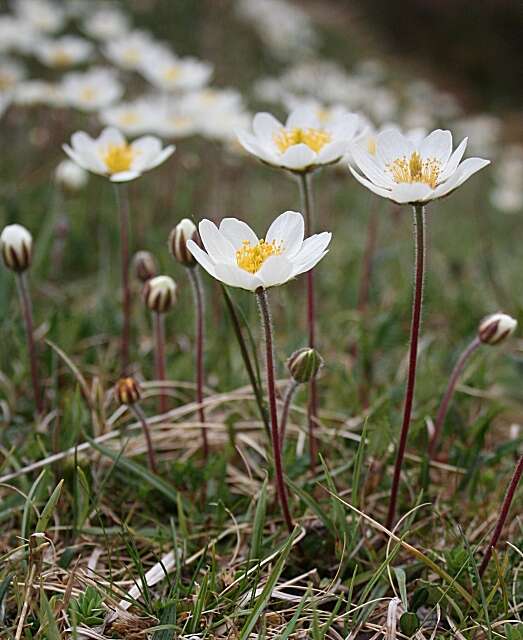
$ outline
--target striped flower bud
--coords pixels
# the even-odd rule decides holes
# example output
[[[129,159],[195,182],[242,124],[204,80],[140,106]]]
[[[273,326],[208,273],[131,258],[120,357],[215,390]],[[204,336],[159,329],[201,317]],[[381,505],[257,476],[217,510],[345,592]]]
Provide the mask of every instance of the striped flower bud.
[[[137,381],[131,377],[126,377],[119,380],[118,381],[115,388],[115,395],[119,403],[123,405],[133,405],[141,399],[141,390]]]
[[[177,293],[177,285],[171,277],[162,275],[153,278],[145,283],[143,291],[144,299],[147,306],[150,310],[159,313],[165,313],[170,310],[176,301]]]
[[[149,251],[138,251],[133,258],[133,268],[137,279],[144,283],[157,275],[157,265],[154,257]]]
[[[482,343],[492,345],[497,345],[513,334],[517,326],[517,321],[509,315],[502,313],[494,313],[484,318],[481,322],[478,329],[478,338]]]
[[[196,261],[190,252],[187,247],[187,241],[190,239],[198,243],[198,238],[197,229],[194,223],[189,218],[183,218],[171,232],[169,236],[169,248],[171,253],[176,260],[185,267],[195,267]]]
[[[32,258],[32,249],[33,241],[30,232],[24,227],[17,224],[5,226],[0,236],[0,249],[4,263],[7,268],[17,272],[23,272],[30,266]]]
[[[287,366],[292,377],[297,383],[304,383],[309,381],[316,376],[319,370],[323,364],[323,360],[317,351],[314,349],[306,347],[298,350],[291,355],[287,362]]]

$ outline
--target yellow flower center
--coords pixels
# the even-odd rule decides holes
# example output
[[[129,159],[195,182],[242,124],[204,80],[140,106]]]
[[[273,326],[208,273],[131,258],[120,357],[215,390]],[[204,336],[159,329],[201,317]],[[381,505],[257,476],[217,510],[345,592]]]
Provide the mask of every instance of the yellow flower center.
[[[129,64],[133,64],[139,62],[140,58],[140,50],[135,47],[128,47],[124,52],[122,57],[124,61]]]
[[[130,145],[125,143],[120,145],[116,145],[112,144],[108,145],[107,149],[103,155],[103,160],[109,173],[113,174],[130,170],[132,161],[135,155]]]
[[[250,273],[256,273],[261,267],[264,262],[271,256],[276,255],[280,255],[284,249],[282,243],[276,244],[275,240],[268,244],[264,239],[260,239],[256,245],[252,246],[248,240],[243,241],[242,248],[236,251],[236,259],[238,267]]]
[[[140,121],[139,117],[136,112],[130,111],[121,113],[119,117],[119,121],[122,126],[131,126],[136,124]]]
[[[321,129],[311,128],[305,128],[296,127],[291,129],[282,128],[279,132],[274,134],[274,142],[281,153],[283,153],[290,147],[301,143],[306,145],[315,152],[319,152],[325,145],[331,141],[331,135],[327,132]]]
[[[441,168],[441,164],[439,160],[432,158],[423,160],[417,151],[412,153],[409,159],[404,156],[395,160],[386,166],[396,183],[422,183],[426,184],[432,188],[436,186]]]
[[[8,90],[9,89],[14,86],[15,82],[14,83],[14,79],[11,74],[7,73],[8,72],[4,73],[0,72],[0,91]]]
[[[93,101],[96,97],[97,93],[95,89],[92,87],[86,87],[81,91],[80,96],[80,98],[85,101],[89,102]]]
[[[72,60],[71,56],[64,50],[58,50],[52,54],[52,61],[54,65],[59,66],[67,66],[71,64]]]
[[[179,67],[174,65],[166,69],[163,75],[163,76],[165,80],[170,82],[176,80],[180,73]]]

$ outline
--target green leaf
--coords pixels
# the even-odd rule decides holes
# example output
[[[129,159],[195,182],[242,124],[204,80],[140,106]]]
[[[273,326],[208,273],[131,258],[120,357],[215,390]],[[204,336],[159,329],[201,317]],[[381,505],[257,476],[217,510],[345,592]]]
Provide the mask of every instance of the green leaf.
[[[39,519],[38,520],[35,531],[37,533],[42,533],[46,531],[47,526],[57,504],[60,497],[63,484],[64,480],[62,479],[55,488],[44,508]]]
[[[406,612],[401,615],[399,622],[401,630],[406,636],[411,637],[418,631],[420,627],[420,623],[417,615],[413,612]]]
[[[260,493],[254,516],[251,540],[250,559],[255,559],[257,560],[261,558],[261,551],[266,513],[267,495],[267,478],[265,478]]]
[[[394,570],[398,584],[400,595],[404,609],[407,611],[408,609],[408,604],[406,582],[406,574],[404,570],[400,567],[394,567]]]

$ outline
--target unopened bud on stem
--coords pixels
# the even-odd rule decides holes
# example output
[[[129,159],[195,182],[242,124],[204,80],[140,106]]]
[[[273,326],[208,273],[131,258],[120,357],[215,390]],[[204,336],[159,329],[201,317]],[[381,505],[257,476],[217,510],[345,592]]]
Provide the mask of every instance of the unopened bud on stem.
[[[169,249],[174,258],[181,264],[186,267],[193,267],[197,264],[195,259],[187,248],[187,241],[190,239],[198,243],[198,235],[196,225],[189,219],[184,217],[171,232],[169,236]]]
[[[137,279],[144,283],[157,275],[157,265],[154,257],[149,251],[138,251],[133,258],[133,268]]]
[[[141,399],[141,390],[137,381],[131,377],[126,377],[119,380],[118,381],[115,388],[115,394],[119,403],[123,405],[133,405]]]
[[[153,278],[145,283],[143,291],[144,301],[149,309],[158,313],[165,313],[170,310],[176,301],[177,293],[177,285],[171,277],[162,275]]]
[[[306,383],[316,376],[323,363],[323,359],[315,349],[307,347],[298,350],[291,355],[287,362],[288,369],[293,379],[299,383]]]
[[[17,272],[22,272],[28,269],[31,263],[32,257],[32,237],[29,231],[24,227],[17,224],[5,226],[0,236],[0,249],[4,263],[7,268]]]
[[[517,321],[509,315],[502,313],[495,313],[484,318],[481,322],[478,329],[478,338],[483,344],[496,345],[500,343],[510,336],[515,330],[517,326]]]

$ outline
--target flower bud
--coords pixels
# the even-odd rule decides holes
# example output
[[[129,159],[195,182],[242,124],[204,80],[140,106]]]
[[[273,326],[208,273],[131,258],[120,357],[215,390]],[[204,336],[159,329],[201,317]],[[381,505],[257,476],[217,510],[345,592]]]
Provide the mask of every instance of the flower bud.
[[[55,171],[55,179],[57,183],[72,191],[76,191],[82,189],[87,184],[88,178],[88,172],[71,160],[66,159],[60,162]]]
[[[144,283],[157,275],[157,265],[154,257],[149,251],[138,251],[133,258],[133,264],[134,272],[138,280]]]
[[[32,258],[32,237],[29,231],[24,227],[17,224],[5,226],[0,236],[0,249],[5,266],[14,271],[23,272],[30,266]]]
[[[133,405],[141,399],[141,390],[137,381],[131,377],[126,377],[119,380],[118,381],[115,388],[115,396],[119,403],[123,405]]]
[[[288,369],[293,379],[299,383],[304,383],[309,381],[316,376],[319,370],[323,364],[323,360],[316,350],[308,347],[297,350],[291,356],[287,362]]]
[[[195,267],[196,261],[190,252],[187,247],[187,241],[190,239],[198,243],[198,238],[197,229],[194,223],[189,218],[183,218],[171,232],[169,236],[169,248],[171,253],[176,260],[185,267]]]
[[[177,289],[177,285],[171,277],[162,275],[157,276],[146,282],[143,291],[145,303],[150,310],[159,313],[165,313],[170,310],[176,301]]]
[[[481,322],[478,329],[478,338],[483,344],[496,345],[503,341],[513,333],[517,326],[517,321],[509,315],[502,313],[494,313],[484,318]]]

